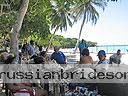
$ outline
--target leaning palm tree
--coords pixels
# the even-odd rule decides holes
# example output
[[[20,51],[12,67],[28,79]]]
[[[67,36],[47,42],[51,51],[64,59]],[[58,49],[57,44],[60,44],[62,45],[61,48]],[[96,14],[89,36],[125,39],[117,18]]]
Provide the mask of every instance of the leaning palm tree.
[[[46,55],[50,47],[54,36],[56,32],[56,31],[60,29],[60,31],[67,30],[67,26],[70,25],[68,26],[72,26],[73,23],[71,22],[70,18],[70,14],[68,12],[70,6],[67,6],[68,2],[64,0],[51,0],[51,6],[49,7],[52,7],[48,10],[49,12],[48,17],[49,15],[48,19],[49,17],[51,24],[51,29],[53,30],[54,29],[53,35],[52,36],[49,41],[48,46],[46,49]]]
[[[82,18],[83,20],[81,26],[78,39],[75,47],[74,53],[76,53],[76,51],[78,47],[79,42],[81,35],[83,27],[86,21],[86,23],[87,23],[91,21],[92,21],[92,24],[96,24],[97,21],[99,17],[99,13],[97,12],[96,8],[98,8],[98,7],[104,10],[104,9],[106,5],[106,0],[76,0],[76,2],[75,0],[76,4],[72,11],[72,14],[74,14],[76,18],[76,21],[80,19],[79,18],[83,17]]]

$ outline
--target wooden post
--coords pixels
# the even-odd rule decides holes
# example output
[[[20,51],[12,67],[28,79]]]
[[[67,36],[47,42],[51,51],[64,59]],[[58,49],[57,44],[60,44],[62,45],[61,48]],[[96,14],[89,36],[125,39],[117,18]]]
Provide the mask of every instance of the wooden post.
[[[53,83],[53,86],[54,96],[59,96],[59,84],[57,83]]]

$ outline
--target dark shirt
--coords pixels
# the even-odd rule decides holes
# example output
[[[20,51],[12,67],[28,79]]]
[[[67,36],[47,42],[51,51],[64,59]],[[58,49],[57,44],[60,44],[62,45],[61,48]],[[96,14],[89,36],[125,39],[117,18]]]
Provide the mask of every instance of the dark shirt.
[[[64,64],[65,62],[65,54],[64,56],[63,52],[59,52],[61,51],[57,52],[54,52],[51,56],[51,60],[55,60],[58,64]]]

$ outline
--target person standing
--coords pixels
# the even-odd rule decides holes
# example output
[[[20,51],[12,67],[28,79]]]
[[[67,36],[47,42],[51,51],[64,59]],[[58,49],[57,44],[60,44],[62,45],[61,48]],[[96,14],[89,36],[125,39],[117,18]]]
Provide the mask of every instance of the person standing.
[[[79,46],[80,57],[82,53],[82,51],[84,48],[88,48],[87,44],[83,41],[85,40],[83,38],[79,45],[78,48]]]

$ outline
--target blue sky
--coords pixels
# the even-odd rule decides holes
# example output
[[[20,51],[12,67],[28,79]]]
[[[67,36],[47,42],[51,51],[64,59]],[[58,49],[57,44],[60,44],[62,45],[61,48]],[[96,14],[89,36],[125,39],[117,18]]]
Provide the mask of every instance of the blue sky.
[[[90,23],[86,24],[85,25],[82,32],[81,39],[83,38],[84,39],[88,41],[93,41],[98,43],[98,45],[106,44],[110,45],[111,44],[128,44],[128,0],[120,0],[117,2],[110,2],[107,6],[104,11],[100,11],[100,16],[98,21],[96,25],[94,26],[93,27]],[[81,20],[74,24],[72,28],[67,28],[69,29],[65,32],[61,32],[59,31],[55,34],[61,35],[65,36],[63,37],[78,38],[79,30],[80,30]]]

